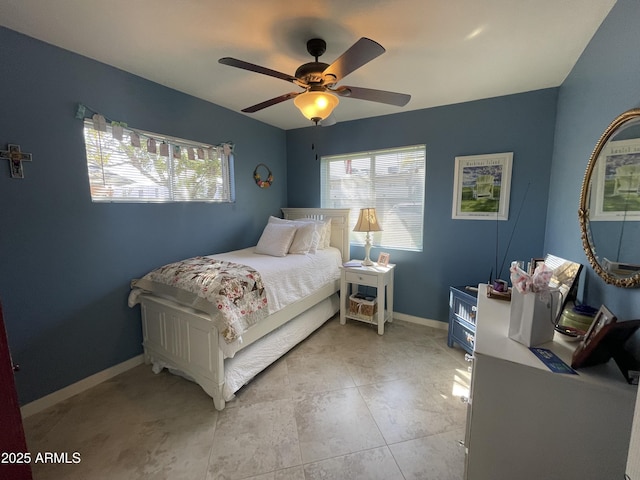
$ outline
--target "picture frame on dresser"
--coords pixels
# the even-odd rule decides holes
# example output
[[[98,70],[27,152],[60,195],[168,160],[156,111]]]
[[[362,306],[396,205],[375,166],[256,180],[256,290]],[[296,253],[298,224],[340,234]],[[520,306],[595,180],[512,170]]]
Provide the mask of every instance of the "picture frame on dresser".
[[[606,306],[602,305],[596,315],[582,342],[578,346],[572,356],[571,368],[577,369],[607,363],[612,357],[628,383],[637,384],[640,377],[640,361],[625,349],[625,344],[640,326],[640,320],[634,320],[618,322],[616,317]]]

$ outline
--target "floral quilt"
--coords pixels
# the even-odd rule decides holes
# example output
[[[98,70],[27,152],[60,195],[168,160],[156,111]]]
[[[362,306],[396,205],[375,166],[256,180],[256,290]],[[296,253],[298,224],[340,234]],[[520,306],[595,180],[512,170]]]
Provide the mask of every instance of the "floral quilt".
[[[245,265],[199,256],[163,266],[152,271],[142,278],[132,282],[132,288],[150,292],[173,299],[181,303],[210,313],[227,344],[237,340],[248,328],[257,323],[268,315],[267,299],[261,276],[257,271]]]

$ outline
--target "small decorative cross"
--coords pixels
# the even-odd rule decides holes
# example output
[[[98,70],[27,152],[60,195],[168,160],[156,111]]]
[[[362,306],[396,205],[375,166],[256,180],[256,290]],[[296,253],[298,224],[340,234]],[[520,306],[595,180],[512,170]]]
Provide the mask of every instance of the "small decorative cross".
[[[24,153],[20,151],[20,146],[18,145],[8,144],[8,150],[0,150],[0,159],[10,160],[10,174],[12,178],[24,178],[24,174],[22,162],[25,161],[32,161],[32,154],[28,153]]]

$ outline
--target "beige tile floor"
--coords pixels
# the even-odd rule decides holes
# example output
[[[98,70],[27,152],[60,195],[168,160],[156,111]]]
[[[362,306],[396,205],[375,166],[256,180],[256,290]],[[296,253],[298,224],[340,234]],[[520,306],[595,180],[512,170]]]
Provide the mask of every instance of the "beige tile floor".
[[[464,453],[457,441],[463,440],[466,408],[458,397],[468,394],[470,378],[462,349],[446,347],[446,331],[399,321],[388,325],[383,336],[378,336],[374,326],[352,321],[343,327],[336,317],[244,387],[222,413],[215,410],[211,399],[197,385],[169,373],[153,374],[149,366],[142,365],[24,420],[29,452],[56,452],[79,453],[81,461],[77,464],[33,465],[35,480],[66,479],[312,480],[321,479],[352,480],[462,480]]]

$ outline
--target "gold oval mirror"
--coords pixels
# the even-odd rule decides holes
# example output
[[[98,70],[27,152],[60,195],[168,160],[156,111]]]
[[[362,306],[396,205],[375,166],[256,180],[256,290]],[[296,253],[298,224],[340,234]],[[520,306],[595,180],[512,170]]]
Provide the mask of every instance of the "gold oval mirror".
[[[640,287],[640,109],[632,109],[618,116],[608,127],[600,138],[590,158],[582,185],[580,200],[579,217],[583,247],[586,255],[595,272],[607,283],[620,287]]]

